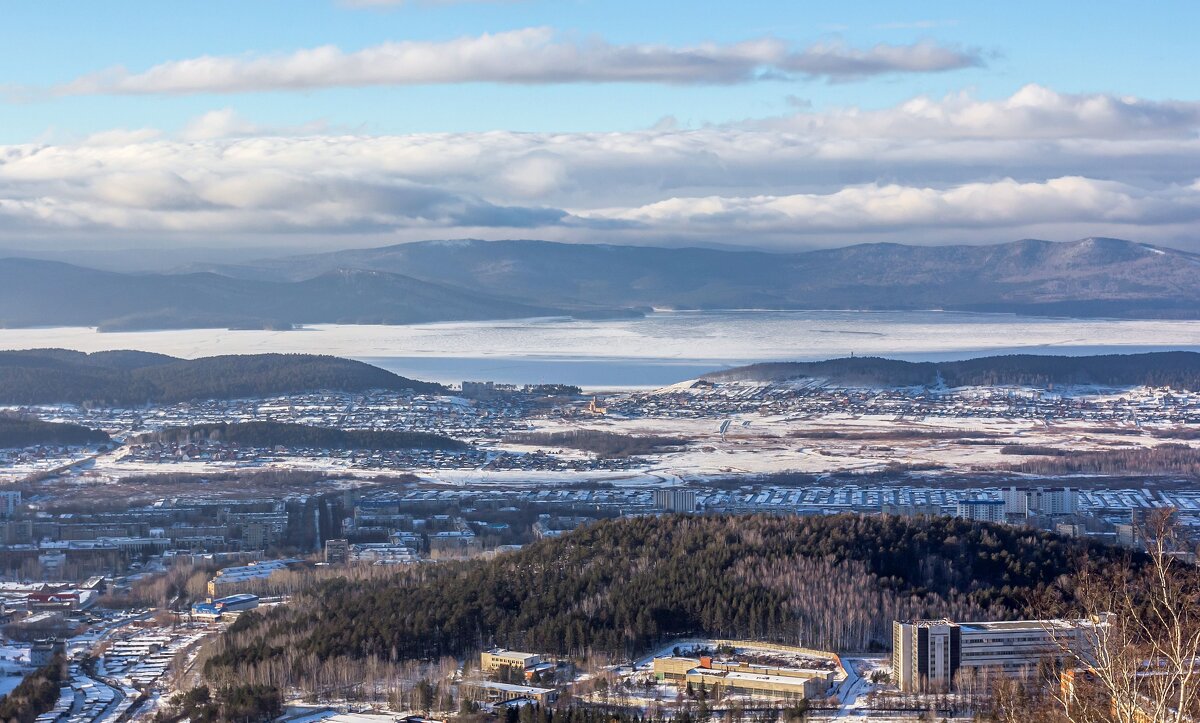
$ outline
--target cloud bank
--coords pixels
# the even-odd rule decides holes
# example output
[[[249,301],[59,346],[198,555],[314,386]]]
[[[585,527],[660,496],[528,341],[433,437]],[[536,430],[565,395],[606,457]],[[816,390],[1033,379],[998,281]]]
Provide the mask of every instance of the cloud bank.
[[[899,73],[931,73],[983,65],[980,52],[925,42],[906,45],[879,44],[862,50],[838,44],[819,44],[796,50],[782,40],[766,37],[730,44],[710,43],[683,47],[643,44],[619,45],[597,38],[575,38],[543,26],[436,42],[420,41],[391,42],[348,52],[334,46],[323,46],[277,55],[203,56],[166,62],[137,73],[118,67],[80,77],[55,89],[60,94],[159,94],[230,93],[346,87],[451,84],[479,82],[508,84],[647,83],[680,85],[733,84],[803,77],[836,81]]]
[[[663,124],[651,130],[616,133],[449,133],[382,136],[337,133],[319,124],[283,129],[262,127],[225,108],[203,115],[175,134],[149,129],[117,129],[73,143],[0,146],[0,241],[84,238],[113,243],[135,237],[236,244],[250,237],[291,243],[300,237],[341,245],[456,236],[531,237],[578,241],[715,243],[791,249],[877,239],[908,242],[993,241],[1040,235],[1058,238],[1113,235],[1200,249],[1200,103],[1155,101],[1104,94],[1067,94],[1029,85],[1006,98],[985,101],[962,93],[940,98],[918,97],[884,110],[837,109],[696,129]]]

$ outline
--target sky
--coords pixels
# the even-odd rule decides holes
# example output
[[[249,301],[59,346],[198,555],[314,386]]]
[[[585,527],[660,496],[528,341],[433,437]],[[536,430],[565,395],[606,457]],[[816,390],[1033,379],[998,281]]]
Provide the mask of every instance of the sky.
[[[207,0],[203,2],[4,0],[0,25],[0,249],[311,249],[377,246],[413,240],[472,237],[799,250],[878,241],[931,244],[1003,242],[1028,237],[1062,240],[1104,235],[1200,251],[1200,49],[1194,41],[1200,2],[890,2],[589,0]]]

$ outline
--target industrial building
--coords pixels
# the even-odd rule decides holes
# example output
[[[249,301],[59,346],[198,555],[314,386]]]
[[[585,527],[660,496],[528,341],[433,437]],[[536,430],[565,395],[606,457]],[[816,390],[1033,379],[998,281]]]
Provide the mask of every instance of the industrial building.
[[[192,604],[192,615],[197,618],[214,620],[219,619],[225,614],[253,609],[258,606],[260,598],[252,594],[237,594],[213,600]]]
[[[1038,620],[958,623],[948,620],[893,621],[893,679],[902,692],[931,692],[952,690],[961,676],[988,677],[1025,675],[1043,659],[1063,657],[1065,650],[1083,651],[1095,626],[1107,624],[1106,617],[1086,620]]]
[[[742,661],[717,661],[707,655],[696,658],[673,656],[654,658],[653,669],[655,678],[660,681],[673,681],[682,687],[688,684],[695,686],[703,685],[709,690],[719,693],[790,700],[810,699],[823,695],[837,676],[837,671],[757,665]]]

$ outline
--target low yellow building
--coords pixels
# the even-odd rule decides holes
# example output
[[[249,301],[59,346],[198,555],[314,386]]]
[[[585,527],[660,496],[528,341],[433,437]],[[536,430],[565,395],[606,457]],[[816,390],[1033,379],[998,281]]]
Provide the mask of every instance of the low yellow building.
[[[741,661],[716,661],[708,657],[692,658],[670,656],[653,659],[653,672],[658,681],[673,681],[682,687],[690,683],[695,687],[703,684],[707,689],[723,695],[730,694],[793,700],[820,697],[836,679],[837,671],[757,665]]]
[[[513,651],[502,649],[495,649],[488,651],[482,651],[480,658],[480,668],[486,672],[495,672],[503,668],[512,668],[521,671],[525,671],[538,665],[542,662],[541,656],[536,654]]]

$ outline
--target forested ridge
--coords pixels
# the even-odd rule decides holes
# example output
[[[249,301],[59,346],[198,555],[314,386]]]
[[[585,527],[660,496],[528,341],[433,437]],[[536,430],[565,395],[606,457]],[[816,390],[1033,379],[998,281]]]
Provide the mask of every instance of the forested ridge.
[[[60,656],[56,655],[50,663],[30,673],[8,694],[0,697],[0,721],[20,723],[31,723],[41,714],[52,709],[59,698],[61,688],[66,681],[66,661]]]
[[[1053,385],[1096,385],[1114,387],[1150,386],[1192,391],[1200,390],[1200,353],[1173,351],[1136,354],[1119,354],[1084,356],[1004,355],[949,362],[911,362],[873,357],[853,357],[814,362],[761,363],[717,372],[702,377],[711,381],[778,381],[803,378],[823,378],[839,384],[859,384],[889,386],[935,386],[941,384],[949,387],[1010,385],[1042,387]]]
[[[453,450],[467,448],[465,443],[446,436],[431,433],[382,430],[347,430],[290,423],[263,421],[252,421],[239,423],[218,422],[166,428],[155,432],[138,435],[129,441],[133,443],[162,442],[185,443],[199,441],[217,441],[254,447],[271,447],[275,446],[341,449],[392,450],[403,449],[430,449]]]
[[[19,448],[40,445],[73,445],[102,444],[109,441],[109,435],[103,431],[72,423],[61,423],[49,422],[26,416],[0,414],[0,448]]]
[[[1085,554],[1095,564],[1109,564],[1119,553],[1111,548],[1024,529],[973,524],[951,518],[909,518],[847,515],[803,517],[761,516],[661,516],[603,521],[494,559],[411,567],[386,580],[327,582],[285,606],[244,614],[214,648],[204,670],[219,685],[237,679],[272,685],[308,684],[339,665],[459,656],[492,644],[563,655],[599,651],[622,655],[638,654],[673,636],[696,635],[767,639],[844,650],[887,649],[893,619],[944,616],[966,619],[1001,619],[1029,613],[1029,599],[1077,571]]]
[[[322,390],[357,392],[374,389],[411,390],[420,393],[437,393],[444,390],[440,385],[408,379],[361,362],[324,355],[288,354],[230,355],[184,360],[162,355],[130,351],[85,353],[56,349],[0,351],[0,403],[23,404],[74,403],[146,404],[188,401],[198,399],[228,399],[266,396]]]

